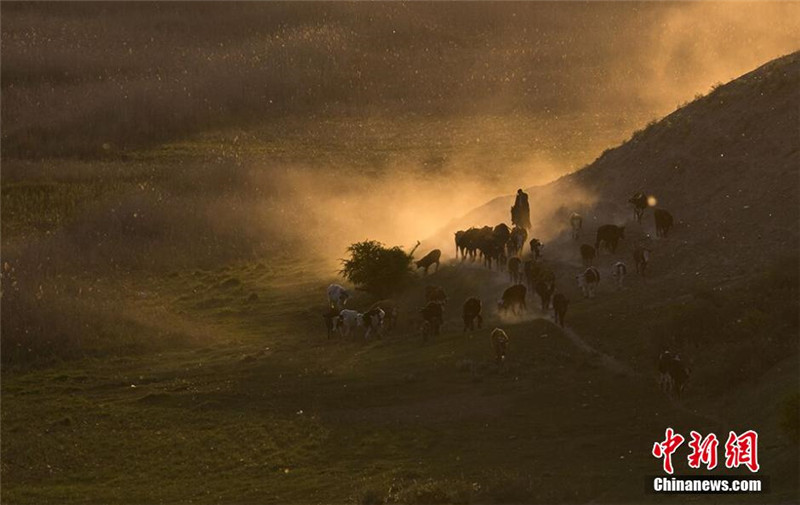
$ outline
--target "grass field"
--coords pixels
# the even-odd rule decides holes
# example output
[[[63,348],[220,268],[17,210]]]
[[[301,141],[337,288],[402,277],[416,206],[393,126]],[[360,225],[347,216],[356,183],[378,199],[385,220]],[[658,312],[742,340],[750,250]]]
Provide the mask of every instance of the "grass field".
[[[783,501],[797,495],[796,446],[779,426],[786,397],[796,388],[797,356],[792,354],[759,368],[757,380],[728,387],[719,369],[696,363],[701,379],[692,384],[683,402],[672,402],[658,392],[652,362],[661,342],[646,342],[642,328],[654,315],[640,308],[664,303],[663,292],[632,284],[628,293],[610,293],[593,303],[575,299],[567,323],[598,353],[581,350],[546,319],[501,320],[490,314],[485,329],[501,323],[512,337],[510,361],[502,370],[493,365],[487,329],[465,336],[461,332],[457,300],[451,302],[443,335],[424,345],[416,330],[413,309],[420,301],[423,279],[399,299],[405,308],[399,328],[381,340],[366,342],[357,337],[326,339],[320,316],[325,287],[334,273],[311,258],[234,261],[220,268],[176,269],[166,274],[112,273],[95,280],[75,279],[85,305],[111,319],[101,339],[87,331],[69,353],[43,361],[15,358],[4,340],[2,435],[3,445],[3,499],[5,503],[212,502],[303,503],[449,503],[658,502],[657,496],[644,494],[644,476],[659,473],[659,463],[648,453],[668,425],[680,432],[756,428],[762,437],[761,464],[774,489],[766,501]],[[453,299],[476,290],[488,301],[503,281],[499,274],[467,265],[450,265],[429,278],[447,287]],[[629,373],[606,367],[599,351],[610,354]],[[351,304],[365,307],[370,300],[360,293]],[[612,311],[620,326],[601,316]]]
[[[554,326],[532,298],[524,318],[499,317],[492,304],[509,283],[506,274],[448,260],[426,279],[419,276],[396,299],[401,309],[400,325],[380,340],[366,341],[360,336],[326,338],[322,319],[328,283],[337,281],[338,260],[349,242],[369,238],[407,246],[439,229],[465,207],[494,199],[499,182],[515,187],[527,170],[549,173],[544,147],[531,148],[528,132],[547,127],[531,119],[473,116],[450,119],[406,116],[395,120],[346,116],[335,120],[279,121],[254,130],[208,132],[128,152],[83,159],[2,160],[2,498],[4,503],[532,503],[791,502],[798,497],[798,269],[796,257],[779,257],[796,240],[779,219],[771,236],[758,243],[733,225],[724,258],[714,215],[735,221],[756,214],[747,205],[734,216],[727,204],[676,228],[669,239],[654,240],[655,259],[646,281],[631,273],[623,290],[616,291],[604,275],[597,299],[583,300],[571,275],[581,269],[574,242],[555,232],[543,259],[556,272],[558,285],[571,299],[566,332]],[[771,478],[769,495],[659,497],[645,493],[645,477],[662,471],[651,450],[669,426],[682,434],[758,430],[761,475]],[[655,363],[661,350],[679,350],[693,370],[683,399],[671,400],[658,390]],[[442,285],[450,296],[442,335],[423,343],[417,314],[427,282]],[[464,336],[460,319],[461,301],[476,294],[484,301],[484,329]],[[597,264],[606,273],[615,258],[629,258],[633,245],[647,236],[649,223],[627,222],[628,234],[617,256],[604,255]],[[507,363],[495,366],[488,334],[498,325],[512,338]],[[665,129],[655,124],[635,147],[644,153]],[[349,305],[362,310],[375,300],[358,291]],[[578,148],[558,158],[577,165],[588,153]],[[786,166],[797,151],[781,143],[776,154]],[[679,473],[690,473],[681,450],[675,460]],[[776,164],[776,184],[792,173]],[[773,206],[760,205],[758,216],[771,215]],[[792,81],[776,79],[782,91]]]

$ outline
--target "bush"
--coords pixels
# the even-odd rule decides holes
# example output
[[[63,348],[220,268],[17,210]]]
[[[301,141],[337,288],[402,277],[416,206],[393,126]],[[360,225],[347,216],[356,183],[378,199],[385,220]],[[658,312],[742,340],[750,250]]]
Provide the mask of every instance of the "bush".
[[[411,278],[412,274],[411,268],[412,256],[406,253],[399,247],[386,248],[378,241],[365,241],[350,245],[347,250],[351,257],[346,260],[342,260],[343,266],[340,274],[360,289],[381,297],[386,296],[403,288]]]

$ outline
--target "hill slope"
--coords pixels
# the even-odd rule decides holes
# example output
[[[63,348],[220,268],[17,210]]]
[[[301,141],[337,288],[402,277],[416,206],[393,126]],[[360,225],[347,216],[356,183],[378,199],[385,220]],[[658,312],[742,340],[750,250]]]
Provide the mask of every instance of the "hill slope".
[[[567,215],[575,209],[584,214],[584,241],[593,242],[595,226],[605,223],[625,224],[634,218],[627,200],[636,191],[645,191],[658,199],[657,206],[668,209],[675,217],[677,224],[668,241],[670,256],[682,249],[687,253],[706,252],[705,254],[682,254],[691,266],[711,253],[720,266],[762,262],[777,254],[795,254],[798,247],[798,169],[800,165],[800,140],[797,135],[800,109],[800,53],[794,53],[769,63],[722,86],[641,130],[621,146],[605,151],[593,164],[544,186],[529,188],[534,235],[563,244],[568,233]],[[454,222],[447,233],[459,228],[508,220],[512,196],[495,199]],[[628,244],[655,235],[652,212],[648,210],[640,227],[632,222],[628,227]]]

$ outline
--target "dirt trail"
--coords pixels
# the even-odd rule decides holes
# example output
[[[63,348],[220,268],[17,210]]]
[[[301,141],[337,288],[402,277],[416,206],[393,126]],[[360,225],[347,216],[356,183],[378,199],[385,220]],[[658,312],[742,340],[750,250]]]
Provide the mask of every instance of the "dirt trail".
[[[591,346],[573,330],[568,327],[563,327],[562,331],[578,348],[591,355],[598,357],[601,365],[612,372],[629,377],[633,377],[638,375],[628,366],[610,355],[606,354]]]

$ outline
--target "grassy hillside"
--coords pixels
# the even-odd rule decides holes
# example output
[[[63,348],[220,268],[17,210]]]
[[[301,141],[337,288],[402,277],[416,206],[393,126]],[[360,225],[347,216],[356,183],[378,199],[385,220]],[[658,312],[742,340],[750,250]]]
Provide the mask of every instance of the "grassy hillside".
[[[583,212],[589,236],[600,223],[626,224],[635,241],[644,234],[656,236],[651,210],[646,213],[641,227],[633,223],[633,213],[627,201],[635,192],[643,191],[656,197],[658,206],[669,210],[676,219],[675,240],[663,241],[669,255],[680,245],[697,249],[682,255],[687,260],[706,261],[709,251],[717,251],[716,262],[733,272],[749,269],[750,263],[768,261],[776,254],[794,254],[798,248],[797,224],[800,214],[797,179],[800,162],[800,146],[796,133],[799,116],[800,53],[795,53],[769,63],[685,105],[661,120],[652,122],[619,147],[606,150],[598,159],[584,168],[545,186],[530,188],[535,235],[559,242],[567,233],[566,219],[573,210]],[[508,219],[513,197],[497,199],[452,223],[449,229]],[[583,239],[592,243],[593,236]]]
[[[335,280],[340,241],[379,237],[397,223],[414,223],[433,211],[450,217],[454,207],[422,205],[435,193],[453,192],[458,166],[446,157],[464,155],[476,166],[497,161],[497,178],[516,163],[528,129],[544,127],[536,119],[471,116],[362,121],[308,117],[259,126],[204,122],[187,101],[188,116],[161,108],[180,128],[135,136],[123,155],[95,158],[94,124],[108,124],[123,139],[142,121],[95,116],[92,108],[78,123],[56,113],[54,123],[5,131],[17,158],[3,164],[2,197],[2,501],[8,503],[661,503],[675,499],[643,493],[643,478],[661,471],[650,451],[668,426],[683,432],[759,431],[761,474],[770,478],[771,493],[757,496],[686,496],[695,502],[792,502],[798,498],[798,347],[797,177],[798,53],[749,73],[651,125],[585,169],[530,191],[536,234],[546,240],[544,262],[556,271],[558,289],[571,298],[565,331],[555,327],[533,298],[524,317],[499,316],[493,304],[508,284],[506,273],[451,261],[395,297],[401,309],[399,327],[379,340],[365,341],[362,336],[326,338],[322,320],[326,286]],[[576,206],[586,217],[583,241],[592,242],[596,224],[614,222],[628,226],[619,254],[601,256],[602,281],[596,299],[582,299],[573,277],[581,269],[576,245],[565,234],[566,217]],[[693,369],[684,398],[672,401],[658,390],[654,361],[664,348],[679,352]],[[639,227],[624,201],[638,189],[654,194],[679,220],[669,239],[653,239],[651,211]],[[424,344],[419,332],[424,286],[441,284],[449,294],[443,334]],[[647,280],[630,274],[624,290],[614,290],[606,275],[613,260],[629,260],[634,242],[650,243],[654,255]],[[505,221],[510,201],[500,197],[455,223],[440,238],[450,253],[455,226]],[[485,328],[465,336],[461,330],[460,305],[470,295],[484,300]],[[69,77],[54,58],[44,76],[4,73],[3,89]],[[494,363],[488,334],[497,325],[511,335],[508,362],[500,368]],[[101,10],[147,25],[146,6],[103,6]],[[160,19],[179,43],[184,20],[167,4]],[[475,122],[491,132],[489,146],[468,152]],[[234,20],[219,29],[247,32],[249,11],[233,8]],[[376,210],[388,201],[395,214],[421,209],[387,225]],[[13,6],[15,24],[41,15],[34,6]],[[306,37],[274,17],[274,43],[288,33]],[[47,153],[90,153],[87,159],[32,159]],[[407,158],[424,168],[404,179],[398,160]],[[375,300],[357,291],[349,306],[363,311]],[[421,185],[416,179],[439,168],[443,177]],[[288,5],[292,19],[303,19],[304,5]],[[197,22],[219,7],[198,6]],[[409,24],[433,38],[436,26]],[[424,132],[447,130],[448,142]],[[330,4],[330,17],[348,8]],[[55,7],[63,17],[78,7]],[[225,42],[211,37],[205,50]],[[678,473],[691,473],[683,460]]]

